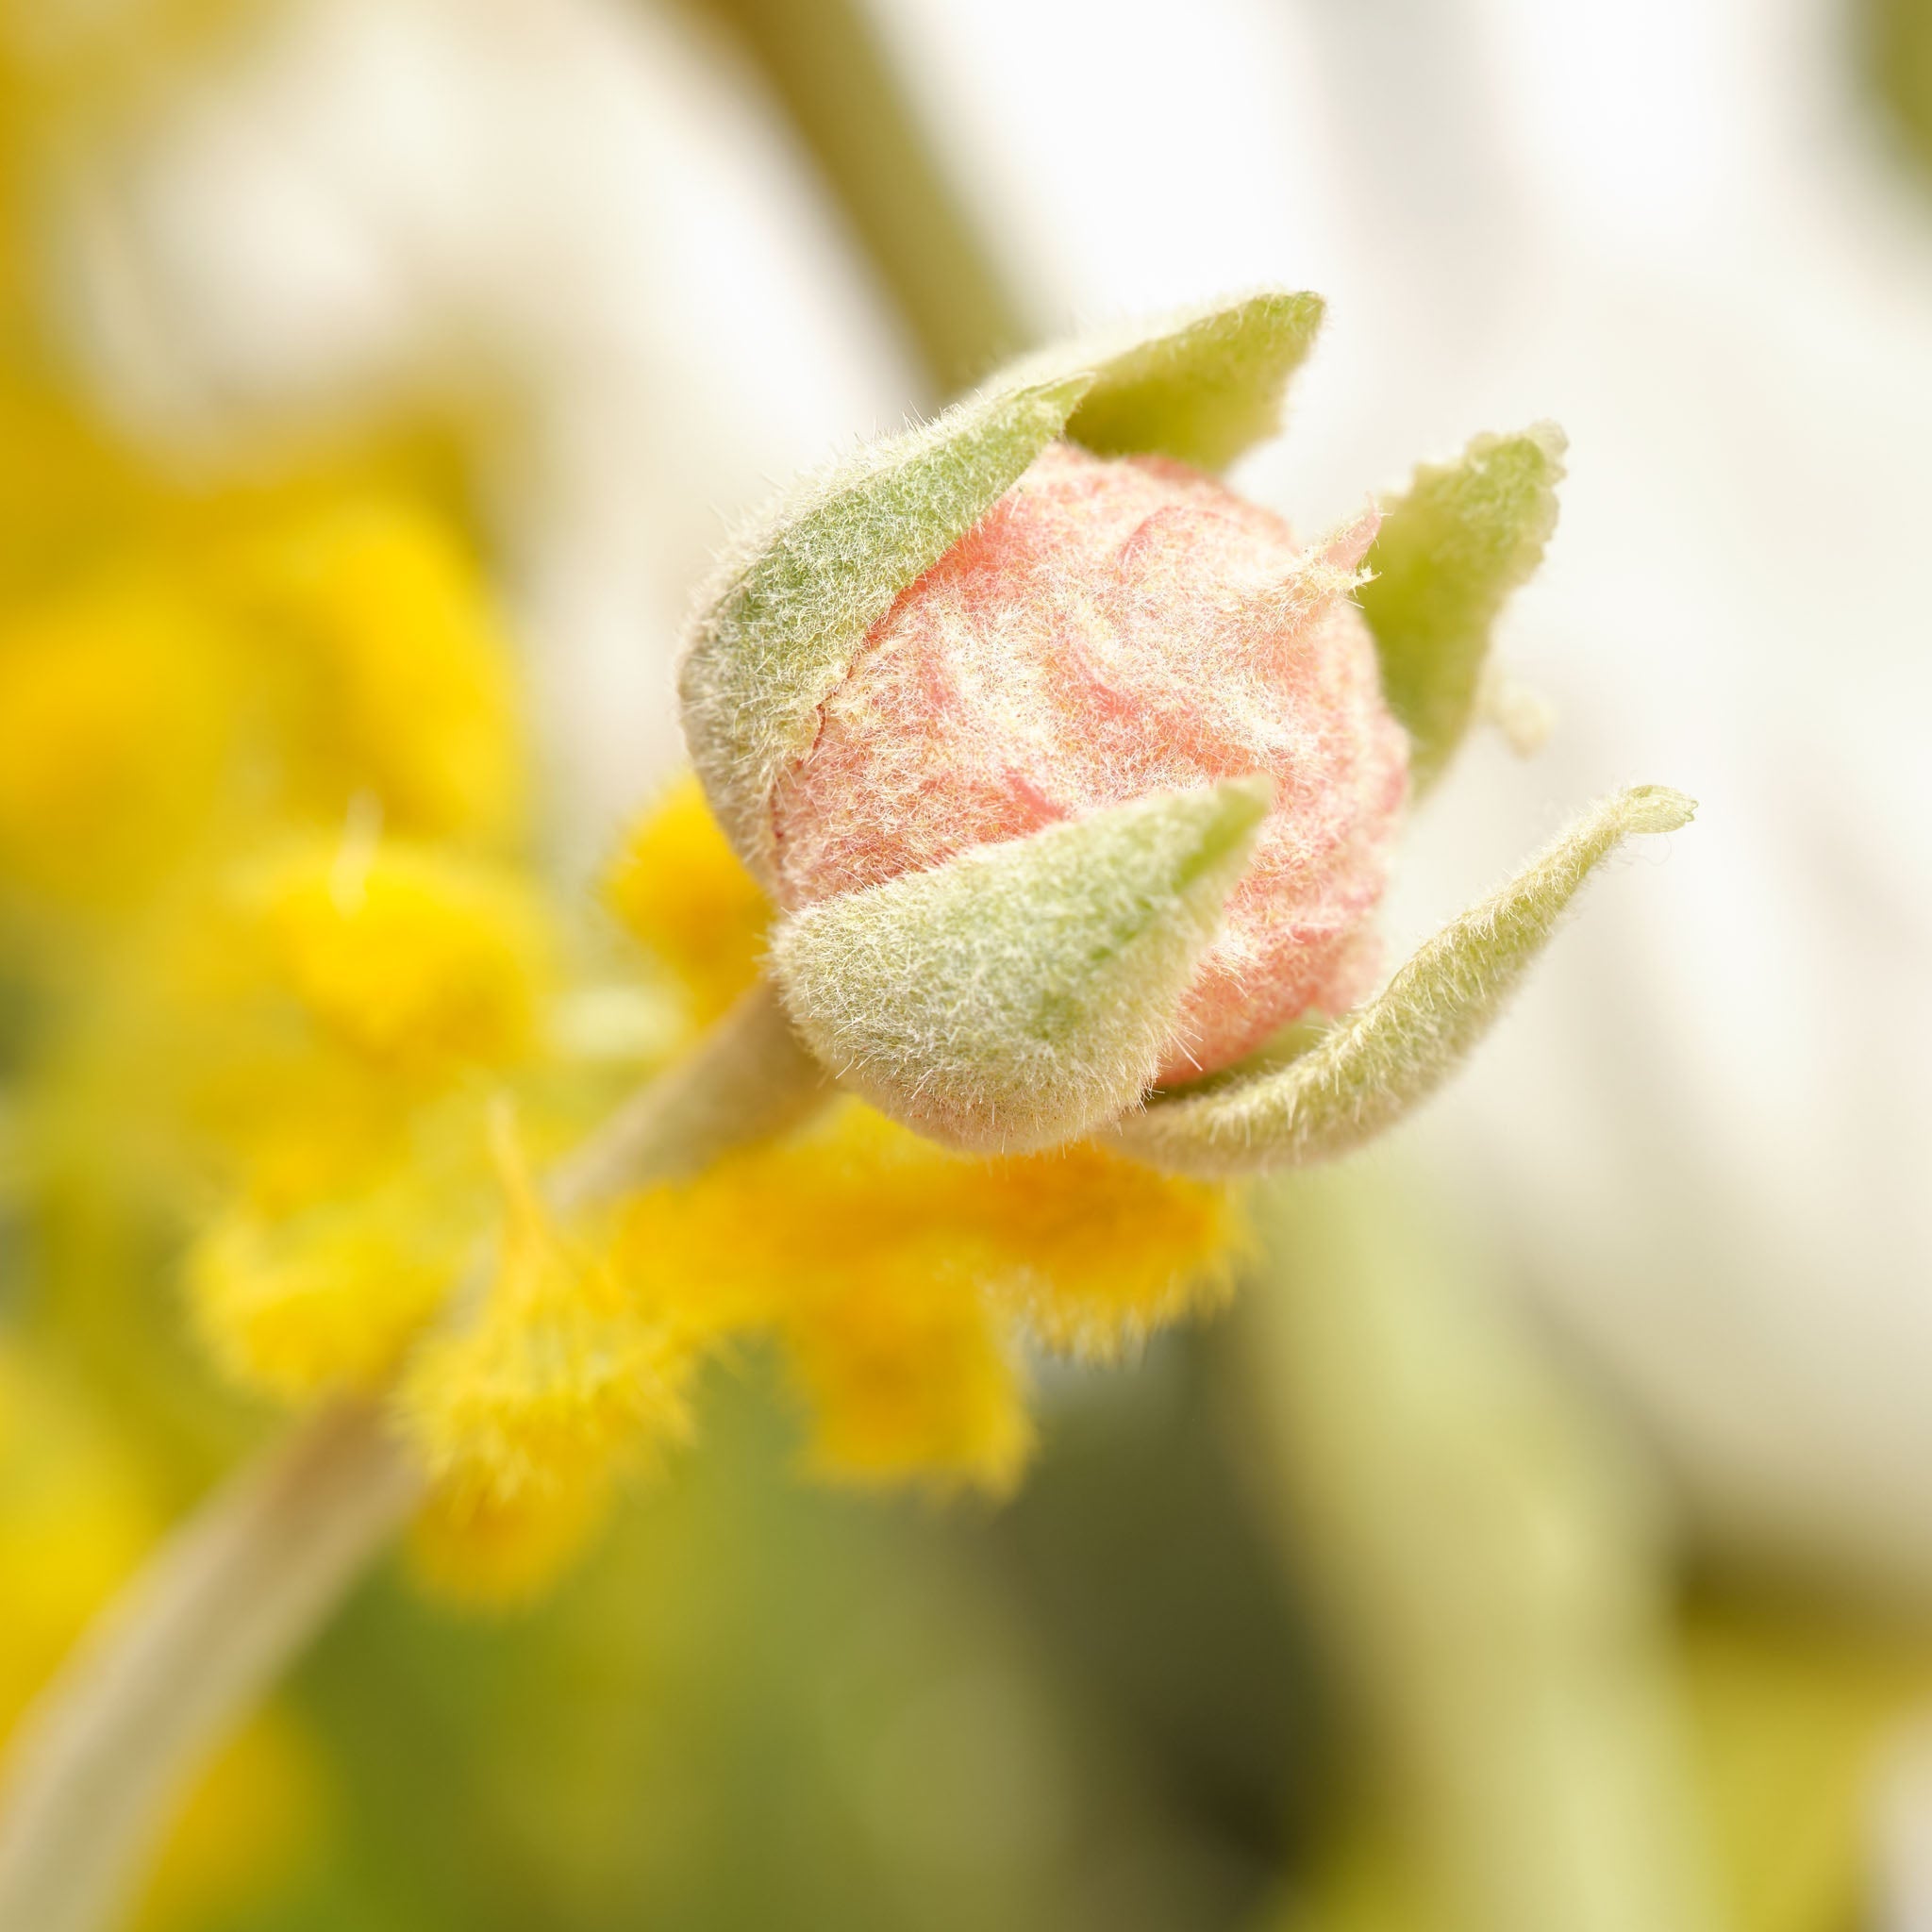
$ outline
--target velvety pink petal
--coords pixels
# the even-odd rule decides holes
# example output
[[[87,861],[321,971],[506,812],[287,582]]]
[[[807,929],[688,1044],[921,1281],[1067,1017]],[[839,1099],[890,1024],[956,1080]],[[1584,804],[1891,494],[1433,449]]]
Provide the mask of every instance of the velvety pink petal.
[[[1362,994],[1374,968],[1367,925],[1383,891],[1407,785],[1407,741],[1382,703],[1374,642],[1347,591],[1377,526],[1373,508],[1305,552],[1280,519],[1185,466],[1158,458],[1106,460],[1062,443],[1049,449],[966,538],[897,598],[823,708],[817,739],[772,800],[781,898],[794,908],[1144,794],[1260,771],[1275,779],[1276,802],[1226,921],[1188,997],[1162,1078],[1181,1079],[1228,1064],[1308,1010],[1339,1011]]]

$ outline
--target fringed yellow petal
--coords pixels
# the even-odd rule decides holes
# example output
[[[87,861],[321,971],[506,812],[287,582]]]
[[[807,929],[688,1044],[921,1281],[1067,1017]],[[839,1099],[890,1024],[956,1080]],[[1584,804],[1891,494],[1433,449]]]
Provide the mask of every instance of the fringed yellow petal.
[[[683,1356],[667,1339],[626,1313],[561,1300],[545,1310],[494,1308],[469,1333],[430,1344],[404,1383],[404,1409],[432,1472],[450,1491],[495,1505],[538,1500],[574,1488],[655,1439],[683,1435],[686,1425],[681,1390]]]
[[[371,1197],[322,1205],[280,1219],[235,1209],[202,1233],[188,1256],[188,1285],[196,1325],[215,1359],[238,1381],[275,1397],[296,1400],[335,1389],[375,1389],[387,1377],[451,1289],[464,1252],[461,1226],[407,1190],[393,1190]]]
[[[652,1434],[682,1433],[683,1411],[661,1341],[630,1324],[575,1309],[541,1321],[487,1320],[475,1335],[435,1346],[410,1375],[404,1389],[405,1408],[433,1472],[450,1492],[489,1505],[541,1504],[598,1475]]]
[[[955,1236],[959,1161],[849,1099],[789,1139],[733,1156],[692,1181],[656,1189],[629,1204],[619,1235],[620,1264],[681,1331],[697,1338],[759,1331],[782,1337],[812,1413],[811,1464],[825,1476],[877,1484],[922,1477],[939,1487],[1005,1491],[1021,1470],[1032,1439],[1005,1323]]]
[[[1021,1319],[1049,1345],[1104,1357],[1224,1292],[1242,1228],[1226,1188],[1152,1174],[1136,1162],[1094,1147],[991,1163],[953,1156],[849,1099],[791,1137],[730,1158],[696,1179],[656,1189],[628,1203],[617,1237],[617,1264],[655,1313],[691,1338],[771,1330],[787,1339],[818,1410],[821,1465],[880,1478],[924,1472],[997,1489],[1024,1454],[1005,1326]]]
[[[608,1471],[598,1471],[582,1480],[554,1485],[543,1492],[502,1502],[462,1488],[436,1489],[413,1523],[408,1545],[411,1571],[426,1588],[447,1598],[479,1607],[513,1607],[541,1595],[578,1559],[608,1518],[615,1493]]]
[[[753,1180],[750,1169],[722,1162],[727,1168],[686,1186],[673,1185],[654,1190],[628,1205],[620,1219],[613,1255],[614,1264],[653,1316],[697,1346],[772,1326],[794,1283],[800,1230],[788,1191],[772,1197]]]
[[[824,1475],[859,1482],[889,1483],[919,1477],[942,1488],[974,1487],[998,1495],[1011,1490],[1030,1453],[1033,1438],[1009,1340],[974,1279],[943,1265],[943,1241],[934,1241],[928,1268],[915,1274],[891,1265],[847,1270],[840,1282],[824,1281],[795,1302],[783,1327],[797,1377],[813,1409],[811,1462]]]
[[[608,1265],[567,1245],[551,1225],[506,1134],[498,1146],[508,1208],[499,1271],[479,1317],[471,1326],[426,1344],[402,1385],[402,1407],[433,1477],[453,1493],[505,1507],[563,1491],[591,1479],[632,1452],[686,1431],[683,1388],[690,1349],[666,1325],[646,1320]]]
[[[643,1308],[695,1342],[772,1329],[809,1280],[871,1265],[920,1223],[930,1194],[925,1181],[945,1158],[857,1102],[841,1101],[796,1133],[727,1155],[696,1176],[657,1186],[626,1201],[617,1220],[612,1258]]]
[[[606,897],[627,929],[675,975],[685,993],[693,1022],[702,1027],[721,1017],[755,983],[773,909],[771,903],[724,838],[694,776],[686,774],[636,824],[606,881]]]
[[[1023,1314],[1038,1338],[1050,1347],[1094,1358],[1112,1358],[1141,1342],[1153,1330],[1220,1305],[1231,1293],[1236,1263],[1248,1248],[1247,1230],[1232,1190],[1222,1184],[1166,1175],[1151,1176],[1143,1166],[1090,1143],[1054,1154],[993,1163],[967,1181],[972,1216],[993,1253],[998,1292]]]
[[[517,835],[524,820],[526,751],[520,725],[514,658],[476,568],[443,520],[400,498],[368,498],[299,522],[246,549],[227,574],[227,586],[280,676],[294,805],[331,817],[360,791],[372,791],[397,830],[411,836],[501,842]]]
[[[539,995],[549,976],[551,943],[541,906],[528,884],[506,868],[398,841],[362,840],[353,830],[343,842],[296,847],[252,876],[250,895],[272,969],[326,1034],[374,1063],[420,1077],[445,1075],[467,1064],[498,1067],[515,1063],[531,1048]]]

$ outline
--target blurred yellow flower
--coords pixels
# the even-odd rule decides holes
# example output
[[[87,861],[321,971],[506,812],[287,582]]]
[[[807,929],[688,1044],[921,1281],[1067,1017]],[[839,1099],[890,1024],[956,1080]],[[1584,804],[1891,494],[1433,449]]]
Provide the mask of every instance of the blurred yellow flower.
[[[346,839],[298,843],[251,871],[243,887],[247,910],[263,945],[268,971],[296,999],[328,1039],[377,1067],[425,1081],[448,1076],[467,1066],[505,1067],[532,1050],[540,1001],[551,973],[550,938],[541,902],[526,881],[507,868],[434,848],[360,837],[353,825]]]
[[[1159,1325],[1221,1298],[1242,1240],[1239,1209],[1228,1187],[1159,1175],[1092,1146],[994,1162],[953,1155],[848,1098],[787,1139],[730,1157],[695,1180],[655,1188],[626,1205],[617,1237],[618,1265],[650,1308],[695,1338],[763,1330],[785,1340],[817,1419],[812,1459],[824,1471],[866,1479],[918,1475],[1000,1491],[1018,1475],[1031,1441],[1017,1362],[1024,1338],[1085,1355],[1113,1356]]]
[[[217,624],[165,582],[126,579],[85,584],[0,615],[0,876],[14,892],[44,895],[66,906],[113,904],[142,891],[204,836],[225,779],[240,699],[232,651]]]
[[[375,796],[390,827],[406,837],[505,844],[521,833],[526,803],[526,753],[512,655],[474,563],[444,521],[402,496],[368,493],[289,521],[216,558],[216,582],[245,623],[272,691],[288,763],[289,807],[299,815],[332,821],[359,792]]]
[[[604,1521],[614,1498],[611,1472],[600,1471],[510,1502],[444,1486],[434,1491],[411,1525],[408,1551],[411,1572],[425,1588],[446,1598],[482,1607],[519,1606],[542,1593],[568,1569]]]
[[[836,1271],[808,1269],[780,1324],[797,1375],[815,1415],[810,1462],[824,1474],[864,1482],[894,1482],[922,1477],[944,1487],[965,1484],[1001,1494],[1015,1484],[1034,1443],[1017,1357],[1017,1344],[970,1271],[954,1266],[941,1234],[910,1252]]]
[[[1245,1241],[1237,1198],[1228,1186],[1162,1175],[1090,1144],[1028,1158],[988,1160],[956,1156],[848,1098],[787,1138],[729,1156],[698,1178],[657,1187],[628,1202],[618,1218],[615,1263],[647,1311],[696,1344],[767,1333],[783,1342],[814,1418],[810,1462],[822,1474],[865,1483],[920,1478],[941,1488],[1010,1489],[1033,1447],[1022,1365],[1026,1341],[1080,1356],[1112,1357],[1158,1327],[1224,1298]],[[687,776],[637,824],[606,882],[607,897],[628,928],[679,980],[695,1018],[715,1019],[756,982],[771,908]]]
[[[770,901],[730,848],[694,776],[687,773],[671,787],[657,806],[638,820],[606,878],[606,898],[620,920],[654,958],[671,971],[683,990],[693,1024],[702,1026],[717,1019],[756,982],[772,912]]]
[[[418,1186],[402,1179],[365,1196],[325,1202],[279,1218],[233,1208],[201,1233],[188,1256],[187,1279],[197,1329],[218,1362],[235,1380],[283,1399],[301,1399],[339,1388],[375,1391],[394,1371],[413,1339],[443,1303],[463,1258],[466,1232],[461,1219]]]

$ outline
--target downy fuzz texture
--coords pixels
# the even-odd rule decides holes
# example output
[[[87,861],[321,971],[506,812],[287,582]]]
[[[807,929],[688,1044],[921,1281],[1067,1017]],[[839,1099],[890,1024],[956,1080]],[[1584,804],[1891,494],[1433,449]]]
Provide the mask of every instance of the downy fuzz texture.
[[[814,742],[778,782],[770,805],[777,897],[794,910],[1147,796],[1258,773],[1274,779],[1274,801],[1216,937],[1198,959],[1160,1058],[1158,1079],[1174,1082],[1230,1063],[1310,1009],[1334,1014],[1357,999],[1375,962],[1364,927],[1382,891],[1406,790],[1407,741],[1382,701],[1374,642],[1351,596],[1379,520],[1371,510],[1315,551],[1302,549],[1280,519],[1183,464],[1158,456],[1106,459],[1063,441],[1050,445],[973,529],[895,599],[822,706]]]

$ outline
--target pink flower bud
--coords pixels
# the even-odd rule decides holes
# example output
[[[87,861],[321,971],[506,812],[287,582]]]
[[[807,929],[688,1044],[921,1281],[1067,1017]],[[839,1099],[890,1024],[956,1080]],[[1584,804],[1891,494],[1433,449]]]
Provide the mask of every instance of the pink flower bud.
[[[1283,521],[1179,462],[1143,456],[1108,461],[1065,443],[1051,445],[971,532],[896,598],[822,707],[816,738],[771,799],[779,899],[791,909],[936,865],[974,846],[1013,839],[1146,795],[1260,772],[1274,780],[1274,807],[1188,994],[1159,1077],[1170,1082],[1227,1065],[1307,1011],[1339,1012],[1359,997],[1375,962],[1364,927],[1383,891],[1407,783],[1407,739],[1383,704],[1374,641],[1350,594],[1378,522],[1371,509],[1316,552],[1299,549]]]

